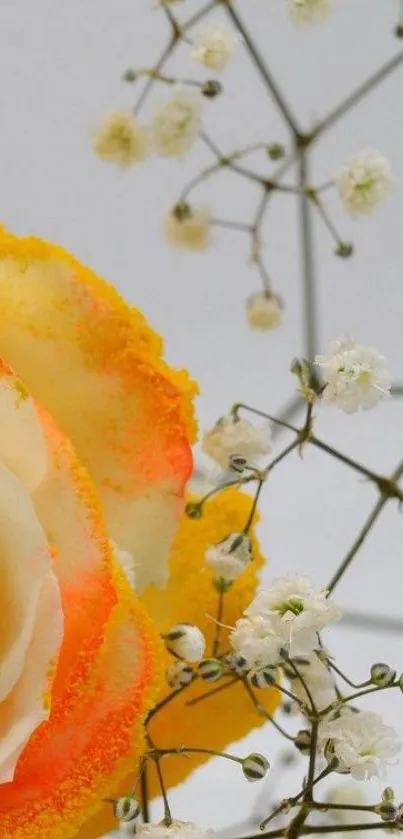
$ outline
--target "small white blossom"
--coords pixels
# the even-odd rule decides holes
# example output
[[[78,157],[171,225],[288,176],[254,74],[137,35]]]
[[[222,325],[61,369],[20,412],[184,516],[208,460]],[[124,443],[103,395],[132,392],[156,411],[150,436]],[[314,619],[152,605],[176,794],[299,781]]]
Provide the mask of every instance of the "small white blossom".
[[[230,638],[233,650],[245,660],[248,669],[259,670],[265,667],[276,663],[279,659],[282,644],[281,640],[268,625],[267,620],[259,615],[255,617],[245,617],[241,618],[237,621],[234,629],[231,633]]]
[[[206,645],[205,637],[199,628],[191,624],[183,623],[176,625],[163,636],[167,649],[179,658],[187,661],[194,662],[199,661],[203,656],[205,651]]]
[[[143,161],[150,155],[150,135],[148,129],[138,123],[129,110],[119,110],[107,115],[102,125],[94,136],[93,147],[96,154],[105,161],[112,162],[125,169],[135,163]]]
[[[185,156],[198,136],[200,125],[201,99],[199,95],[185,90],[178,90],[171,98],[160,106],[156,113],[153,124],[154,145],[158,154],[164,157],[176,157],[180,158]]]
[[[192,823],[188,822],[182,822],[174,819],[168,827],[164,822],[156,823],[150,823],[138,825],[136,831],[136,835],[137,839],[214,839],[215,833],[211,830],[202,830]]]
[[[230,535],[220,543],[209,547],[206,552],[206,562],[213,569],[216,579],[220,579],[226,582],[232,582],[243,573],[252,558],[251,542],[246,533],[236,533]]]
[[[391,380],[386,365],[386,358],[379,354],[377,350],[357,344],[347,336],[342,336],[331,344],[329,356],[316,356],[315,363],[321,368],[326,385],[321,398],[323,402],[337,405],[347,413],[352,413],[362,408],[366,410],[375,407],[379,400],[390,395]]]
[[[228,469],[231,455],[236,454],[246,458],[248,462],[252,462],[271,452],[271,430],[268,424],[261,428],[257,428],[246,420],[238,418],[231,413],[222,417],[211,430],[204,433],[201,450],[224,469]]]
[[[341,611],[327,596],[328,592],[324,589],[317,590],[313,588],[309,579],[302,576],[296,575],[276,579],[270,588],[260,591],[244,613],[250,618],[261,617],[266,624],[268,630],[279,638],[283,647],[291,646],[294,652],[299,651],[311,652],[317,644],[317,633],[331,623],[340,619]]]
[[[300,673],[314,701],[317,710],[321,711],[332,703],[336,696],[334,679],[331,673],[324,663],[319,659],[317,655],[313,654],[307,658],[306,663],[298,663],[297,669]],[[304,704],[309,704],[309,699],[304,686],[301,680],[293,676],[292,681],[292,693],[298,697]]]
[[[390,165],[387,159],[376,150],[370,148],[364,150],[358,155],[353,158],[336,174],[334,179],[337,186],[342,203],[349,214],[354,217],[371,212],[374,208],[386,198],[390,191],[392,183],[392,174]]]
[[[164,225],[165,235],[166,239],[170,245],[178,249],[193,251],[202,251],[207,249],[210,245],[212,240],[211,233],[211,209],[207,206],[199,206],[191,207],[188,205],[184,205],[184,210],[179,204],[181,212],[177,212],[176,208],[169,212],[165,219]]]
[[[326,751],[330,747],[329,754],[337,759],[338,763],[337,771],[350,772],[354,780],[362,780],[377,776],[384,777],[386,765],[390,763],[391,759],[396,757],[401,748],[396,732],[392,727],[384,725],[381,716],[373,712],[367,711],[354,712],[346,708],[341,712],[339,717],[322,723],[319,730],[319,749]]]
[[[281,305],[278,296],[274,294],[266,292],[259,292],[250,296],[246,303],[246,311],[248,323],[252,329],[259,331],[269,331],[276,328],[281,323]]]
[[[224,69],[233,53],[238,39],[236,35],[229,29],[219,22],[201,26],[196,32],[191,52],[192,57],[199,61],[211,70],[219,72]]]
[[[297,25],[303,25],[322,22],[328,17],[332,9],[332,5],[331,0],[288,0],[288,6],[290,17],[293,23]]]

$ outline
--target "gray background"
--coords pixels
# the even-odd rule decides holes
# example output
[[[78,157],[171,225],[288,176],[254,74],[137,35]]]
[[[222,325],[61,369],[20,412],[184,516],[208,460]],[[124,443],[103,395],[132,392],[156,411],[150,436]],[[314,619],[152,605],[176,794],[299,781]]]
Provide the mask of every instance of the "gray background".
[[[286,302],[283,328],[270,335],[251,334],[245,325],[244,300],[260,284],[256,271],[247,264],[248,243],[245,234],[217,230],[214,247],[200,256],[170,251],[161,236],[161,219],[185,181],[212,159],[202,144],[196,146],[184,163],[154,159],[124,175],[93,156],[89,134],[108,110],[132,104],[136,91],[119,81],[127,66],[150,66],[164,44],[167,31],[163,18],[146,0],[34,0],[0,0],[1,127],[1,217],[17,233],[33,233],[61,243],[115,285],[147,314],[154,327],[165,336],[167,357],[173,364],[187,367],[202,386],[198,409],[202,428],[209,425],[237,399],[275,413],[292,392],[295,382],[287,372],[291,358],[302,351],[300,317],[301,298],[296,206],[293,197],[275,196],[265,231],[267,263],[275,286]],[[347,262],[334,258],[330,239],[319,222],[315,223],[319,284],[321,349],[342,330],[378,347],[389,359],[394,378],[403,380],[402,339],[403,288],[402,263],[402,84],[403,66],[318,144],[313,157],[316,182],[327,179],[350,155],[370,144],[390,158],[396,181],[391,199],[373,215],[353,223],[342,211],[334,194],[329,195],[329,206],[344,236],[355,243],[356,255]],[[286,96],[306,127],[402,47],[391,33],[396,19],[396,0],[334,0],[335,11],[328,23],[305,31],[294,31],[286,17],[284,0],[244,0],[239,4]],[[260,535],[270,562],[266,577],[296,571],[310,574],[320,585],[325,583],[351,543],[376,497],[373,488],[321,453],[310,450],[285,462],[275,473],[263,496]],[[287,132],[241,46],[224,77],[226,96],[206,105],[204,123],[225,151],[258,140],[288,141]],[[391,502],[337,593],[342,606],[398,616],[402,615],[402,516]],[[320,436],[377,470],[389,472],[403,454],[402,426],[403,404],[392,401],[371,413],[347,417],[331,409],[321,412],[316,425]],[[256,796],[257,787],[243,782],[234,768],[215,761],[170,796],[175,815],[218,828],[243,820]],[[398,668],[403,666],[403,637],[340,627],[331,633],[332,648],[347,670],[364,679],[371,662],[386,659]],[[199,190],[200,200],[211,201],[216,216],[250,221],[258,196],[253,186],[226,173]],[[260,749],[273,759],[280,744],[271,730],[251,735],[238,750]],[[381,710],[402,732],[402,696],[367,703]],[[184,47],[170,69],[189,74],[191,65]],[[159,88],[143,113],[147,119],[167,91]],[[377,781],[367,784],[369,797],[377,796]],[[192,11],[197,5],[187,0],[182,9]],[[296,791],[295,779],[281,789]]]

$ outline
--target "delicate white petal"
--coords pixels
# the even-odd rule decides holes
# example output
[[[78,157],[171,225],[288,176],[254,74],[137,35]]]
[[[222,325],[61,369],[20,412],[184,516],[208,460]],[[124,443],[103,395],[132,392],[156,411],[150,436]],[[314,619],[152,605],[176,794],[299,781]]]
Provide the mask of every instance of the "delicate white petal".
[[[121,110],[108,114],[94,138],[94,150],[99,157],[106,161],[115,163],[122,168],[126,168],[135,163],[144,161],[150,155],[150,134],[148,129],[140,125],[129,110]]]
[[[199,61],[211,70],[218,72],[222,71],[226,66],[232,54],[239,39],[234,32],[218,22],[213,23],[202,26],[196,31],[191,52],[192,57]]]
[[[289,12],[292,22],[298,25],[302,25],[322,22],[328,17],[332,9],[331,0],[288,0],[288,6]]]
[[[153,124],[154,145],[158,154],[165,157],[184,157],[192,146],[198,135],[200,126],[201,96],[186,90],[179,90],[167,101],[160,106],[156,113]]]
[[[348,213],[353,217],[369,213],[388,196],[392,183],[392,172],[388,160],[377,151],[369,148],[350,160],[335,176],[334,180],[338,188],[339,194],[343,204]]]
[[[357,344],[347,336],[342,336],[331,344],[330,351],[327,356],[317,356],[315,360],[316,365],[321,369],[326,385],[321,398],[324,403],[333,404],[339,407],[346,413],[353,413],[361,408],[367,410],[376,406],[379,400],[390,395],[391,381],[384,356],[380,355],[377,350]]]
[[[249,297],[246,308],[247,318],[249,325],[253,330],[262,331],[269,331],[276,328],[281,323],[281,305],[277,295],[264,292],[258,292]]]
[[[182,215],[178,215],[174,209],[166,217],[164,223],[165,236],[168,243],[173,247],[182,250],[195,251],[193,252],[206,250],[210,245],[212,240],[211,235],[211,209],[207,206],[198,206],[192,207],[185,205],[188,211]]]
[[[205,433],[202,440],[202,451],[224,469],[228,469],[231,455],[236,454],[246,458],[248,462],[252,463],[271,451],[271,433],[269,424],[258,429],[246,420],[237,418],[232,414],[228,414],[220,419],[213,428]]]
[[[329,740],[332,745],[332,752],[339,762],[339,771],[350,771],[352,776],[357,780],[368,779],[376,775],[383,777],[385,772],[385,766],[401,751],[401,745],[398,740],[396,731],[391,727],[384,725],[381,716],[373,712],[365,711],[354,712],[348,708],[344,708],[337,717],[323,722],[319,729],[319,749],[324,750]]]

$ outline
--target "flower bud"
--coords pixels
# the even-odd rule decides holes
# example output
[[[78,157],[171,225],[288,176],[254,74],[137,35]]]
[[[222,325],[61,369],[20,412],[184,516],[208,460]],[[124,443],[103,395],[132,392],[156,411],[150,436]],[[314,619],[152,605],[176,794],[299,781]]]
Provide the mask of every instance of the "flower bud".
[[[395,821],[397,816],[398,810],[397,806],[393,802],[389,801],[385,801],[380,804],[374,808],[375,812],[379,814],[380,818],[384,821]]]
[[[282,143],[276,142],[271,142],[267,147],[267,154],[271,160],[276,161],[284,157],[285,155],[285,149]]]
[[[126,82],[131,83],[135,82],[137,78],[137,74],[135,70],[130,68],[128,69],[127,69],[123,75],[122,79]]]
[[[309,754],[311,746],[311,733],[309,730],[301,729],[297,734],[294,740],[295,745],[298,750],[303,754]]]
[[[233,471],[239,473],[243,473],[248,467],[248,462],[246,458],[240,455],[236,454],[231,454],[229,461],[229,468]]]
[[[222,84],[217,80],[208,80],[201,86],[201,91],[202,95],[208,98],[214,98],[222,92]]]
[[[185,507],[185,515],[192,519],[198,519],[202,518],[203,514],[203,510],[201,502],[188,502]]]
[[[183,221],[190,218],[192,215],[192,211],[190,206],[187,202],[183,201],[179,201],[172,209],[172,215],[179,221]]]
[[[126,822],[132,822],[140,815],[141,809],[139,804],[135,798],[130,796],[122,796],[114,802],[114,815],[119,821]]]
[[[385,663],[375,663],[371,668],[370,674],[372,683],[380,687],[386,687],[390,685],[394,682],[396,676],[396,672]]]
[[[258,753],[252,753],[242,760],[242,769],[244,775],[248,781],[253,782],[263,779],[270,767],[268,760],[262,755]]]
[[[214,658],[209,658],[201,660],[197,667],[197,673],[205,682],[214,682],[220,679],[224,673],[225,667],[221,660]]]
[[[394,791],[392,787],[388,786],[383,791],[382,796],[382,800],[386,802],[389,802],[394,801],[395,795]]]
[[[403,824],[403,806],[402,804],[398,806],[396,817],[396,821],[401,827]]]
[[[335,246],[334,251],[335,255],[342,258],[348,258],[353,255],[354,251],[354,247],[352,243],[344,242],[340,242]]]
[[[193,680],[193,671],[192,667],[183,661],[176,661],[167,668],[166,673],[166,678],[169,685],[176,690],[186,686]]]
[[[398,23],[398,24],[395,28],[394,32],[395,36],[401,39],[403,39],[403,23]]]
[[[237,675],[242,676],[246,675],[248,671],[248,666],[245,659],[240,655],[236,653],[229,653],[225,658],[225,664],[229,670]]]
[[[247,676],[248,680],[254,687],[261,688],[266,688],[272,686],[276,683],[277,673],[276,667],[272,666],[268,666],[261,669],[253,669],[249,671]]]
[[[204,636],[200,629],[194,625],[185,623],[175,625],[168,633],[162,635],[167,650],[178,658],[187,660],[192,662],[199,661],[202,657],[204,653],[206,644]]]

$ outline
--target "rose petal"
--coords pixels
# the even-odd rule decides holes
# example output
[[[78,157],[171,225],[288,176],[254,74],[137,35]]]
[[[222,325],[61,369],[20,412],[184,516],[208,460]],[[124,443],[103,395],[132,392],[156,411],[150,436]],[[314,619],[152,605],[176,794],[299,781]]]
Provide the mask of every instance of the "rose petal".
[[[64,638],[53,684],[51,716],[32,735],[18,762],[13,783],[0,785],[0,835],[15,839],[69,839],[76,836],[82,823],[98,810],[109,791],[136,763],[142,747],[142,718],[158,695],[160,643],[153,626],[113,560],[103,531],[102,518],[88,474],[80,465],[70,445],[43,410],[38,411],[48,448],[50,465],[45,481],[38,486],[33,496],[37,512],[45,526],[54,551],[54,569],[60,587],[65,618]]]
[[[139,590],[152,580],[160,584],[166,574],[166,556],[182,506],[181,496],[192,467],[189,439],[195,434],[190,397],[196,392],[184,373],[173,373],[161,359],[161,341],[146,324],[142,315],[128,307],[114,291],[60,248],[31,238],[19,239],[4,232],[0,237],[0,352],[73,441],[80,456],[96,483],[104,506],[110,535],[122,549],[131,552],[137,562],[136,581]],[[143,515],[154,525],[144,531]],[[162,513],[161,525],[155,525]]]

